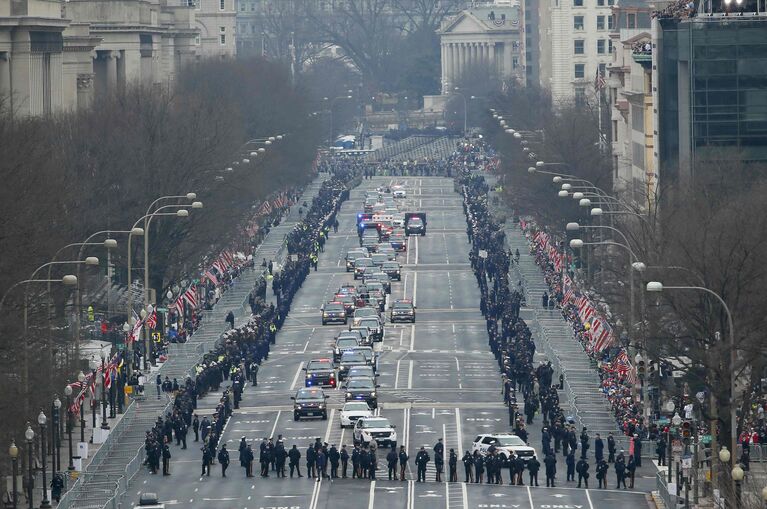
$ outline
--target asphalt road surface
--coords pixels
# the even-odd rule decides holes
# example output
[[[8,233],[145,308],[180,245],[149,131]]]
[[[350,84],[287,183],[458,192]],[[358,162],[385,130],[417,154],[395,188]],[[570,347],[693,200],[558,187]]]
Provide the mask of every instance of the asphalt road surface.
[[[222,442],[227,442],[232,460],[225,480],[216,464],[210,477],[200,477],[201,453],[191,434],[187,451],[172,445],[171,476],[151,475],[143,469],[136,477],[127,496],[136,506],[140,492],[155,492],[168,508],[230,509],[401,508],[561,508],[586,509],[648,507],[644,496],[650,485],[647,478],[640,485],[644,491],[577,489],[573,483],[564,483],[564,459],[558,454],[558,488],[434,482],[433,460],[429,465],[426,483],[415,483],[414,455],[423,444],[429,451],[441,436],[444,440],[446,480],[448,449],[455,448],[460,458],[478,433],[509,430],[507,409],[502,404],[501,384],[496,362],[490,353],[483,318],[479,310],[479,292],[468,262],[468,242],[460,197],[453,189],[453,180],[445,178],[377,177],[354,189],[339,213],[340,231],[330,236],[316,272],[312,272],[297,295],[288,318],[260,372],[258,388],[246,386],[241,405],[228,422]],[[258,445],[263,437],[283,436],[287,449],[296,443],[302,452],[301,471],[305,475],[304,449],[318,437],[331,444],[352,446],[351,430],[341,430],[338,411],[344,398],[341,391],[325,389],[330,395],[328,420],[293,420],[291,396],[303,385],[303,367],[309,359],[330,355],[334,337],[344,326],[321,324],[319,308],[343,283],[354,282],[351,273],[346,273],[343,258],[348,248],[358,247],[354,216],[361,210],[363,191],[396,181],[406,185],[410,207],[428,213],[428,235],[409,239],[407,252],[398,256],[403,268],[402,282],[392,283],[392,298],[411,298],[417,306],[416,324],[386,324],[385,340],[375,346],[380,352],[379,412],[396,425],[399,442],[409,450],[411,475],[407,482],[386,480],[385,450],[378,451],[378,481],[345,479],[329,480],[288,479],[258,477]],[[252,444],[256,457],[254,478],[246,479],[237,459],[237,445],[243,435]],[[540,454],[540,415],[529,428],[530,442]],[[220,393],[201,398],[198,409],[200,418],[213,408]],[[463,467],[459,461],[459,480],[463,480]],[[597,484],[592,468],[591,483]],[[610,487],[615,476],[610,470]],[[539,476],[544,485],[543,467]]]

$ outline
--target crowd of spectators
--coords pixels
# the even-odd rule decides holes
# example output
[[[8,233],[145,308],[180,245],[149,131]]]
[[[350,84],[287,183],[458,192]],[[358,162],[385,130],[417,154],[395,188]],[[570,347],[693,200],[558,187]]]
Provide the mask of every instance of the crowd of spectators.
[[[697,10],[693,0],[676,0],[661,10],[657,10],[652,13],[652,18],[672,18],[681,19],[694,17]]]

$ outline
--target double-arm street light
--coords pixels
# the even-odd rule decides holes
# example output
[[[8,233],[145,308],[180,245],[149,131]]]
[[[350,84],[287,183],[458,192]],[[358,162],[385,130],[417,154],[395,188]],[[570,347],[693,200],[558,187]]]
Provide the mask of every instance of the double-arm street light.
[[[47,466],[47,462],[46,445],[45,441],[47,418],[43,411],[41,410],[38,416],[38,422],[40,429],[41,452],[42,464],[42,483],[43,499],[40,506],[40,509],[47,509],[51,508],[50,502],[48,499]]]
[[[736,359],[735,332],[732,314],[727,304],[721,296],[716,292],[704,286],[667,286],[658,281],[649,281],[645,287],[648,292],[660,293],[666,290],[683,290],[703,292],[714,297],[721,305],[727,317],[730,357],[730,367],[729,371],[730,379],[729,403],[730,407],[730,421],[731,431],[730,435],[731,449],[731,466],[734,470],[737,464],[735,452],[737,451],[737,417],[735,405]],[[712,436],[716,436],[716,430],[712,430]],[[736,490],[736,486],[732,485],[734,494]],[[711,479],[715,479],[714,472]],[[736,482],[733,475],[733,484]]]
[[[34,482],[33,469],[33,454],[35,433],[30,423],[27,421],[27,428],[25,432],[25,437],[27,446],[28,458],[28,509],[33,509]]]

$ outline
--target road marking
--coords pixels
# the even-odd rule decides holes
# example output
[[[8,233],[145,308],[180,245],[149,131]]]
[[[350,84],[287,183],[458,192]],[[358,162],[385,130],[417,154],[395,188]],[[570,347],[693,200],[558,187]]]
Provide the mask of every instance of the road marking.
[[[409,236],[407,236],[406,247],[406,264],[409,264],[410,254],[410,241],[411,237]]]
[[[462,435],[461,419],[460,412],[460,408],[456,407],[455,410],[456,430],[458,438],[458,451],[463,450],[462,440],[463,436]],[[464,497],[466,497],[464,489]],[[464,503],[465,508],[467,503]],[[460,457],[460,453],[459,454]]]
[[[531,490],[529,484],[526,488],[531,509],[535,509],[534,503],[533,502]]]
[[[300,374],[301,374],[304,363],[305,362],[300,362],[297,370],[290,386],[291,391],[295,390],[295,387],[297,383]]]
[[[403,345],[404,333],[404,329],[401,329],[400,332],[400,337],[399,346],[402,347]]]
[[[414,271],[413,286],[413,294],[412,303],[414,307],[414,309],[417,305],[417,279],[418,273]]]
[[[459,372],[460,372],[460,369],[459,360],[456,355],[455,359],[456,365],[456,371]]]
[[[419,252],[418,254],[419,248],[419,236],[417,236],[416,235],[414,245],[415,243],[415,253],[414,255],[415,259],[414,264],[416,265],[418,264]]]
[[[270,437],[274,437],[274,436],[279,420],[282,410],[278,411],[277,416],[274,423],[273,427],[269,436]]]
[[[410,345],[410,349],[408,351],[413,352],[415,348],[415,326],[413,323],[411,326]]]
[[[407,285],[409,273],[405,273],[403,288],[403,294],[402,298],[405,299],[407,299]]]
[[[321,478],[318,482],[314,482],[314,486],[309,506],[309,509],[317,509],[318,500],[322,482]],[[308,476],[308,471],[307,474]]]
[[[402,441],[401,445],[405,446],[406,450],[410,451],[409,444],[410,415],[410,408],[403,408],[403,434]],[[409,463],[408,466],[409,469]]]
[[[409,363],[408,382],[407,387],[408,389],[412,389],[413,371],[414,365],[414,361],[410,359]]]
[[[334,407],[333,410],[332,408],[328,417],[328,423],[327,428],[324,439],[324,442],[329,442],[332,429],[332,424],[335,416],[336,410]]]
[[[463,508],[464,509],[468,509],[468,500],[467,487],[466,483],[461,483],[462,492]]]
[[[370,482],[369,499],[368,509],[374,509],[375,489],[376,481],[374,480]]]
[[[589,503],[589,507],[590,509],[594,509],[594,507],[592,501],[590,497],[589,491],[587,488],[585,491],[588,503]]]
[[[309,340],[307,340],[303,349],[301,353],[306,353],[309,344]],[[314,328],[312,328],[312,333],[314,330]]]
[[[398,389],[399,384],[400,372],[401,359],[400,358],[397,362],[395,380],[394,389]]]
[[[407,509],[413,509],[414,501],[414,482],[412,479],[408,481]]]
[[[449,488],[450,484],[449,486],[447,480],[449,473],[444,482],[445,486],[445,493],[446,509],[450,509]],[[444,430],[444,424],[443,426],[443,432]]]

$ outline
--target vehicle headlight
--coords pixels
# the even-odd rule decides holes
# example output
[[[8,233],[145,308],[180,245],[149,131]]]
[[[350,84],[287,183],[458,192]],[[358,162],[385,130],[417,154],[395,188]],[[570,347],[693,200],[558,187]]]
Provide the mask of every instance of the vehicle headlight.
[[[325,403],[320,403],[318,406],[319,409],[323,409],[325,405],[323,404]]]
[[[335,378],[335,373],[333,372],[332,371],[329,375],[330,378]]]
[[[376,397],[376,392],[371,392],[370,395],[372,397]]]
[[[312,378],[313,375],[309,374],[306,374],[306,378],[308,379]]]
[[[341,370],[345,370],[347,369],[346,366],[342,365],[340,365],[339,369]]]
[[[346,397],[352,397],[352,394],[349,392],[347,392],[346,395]]]

